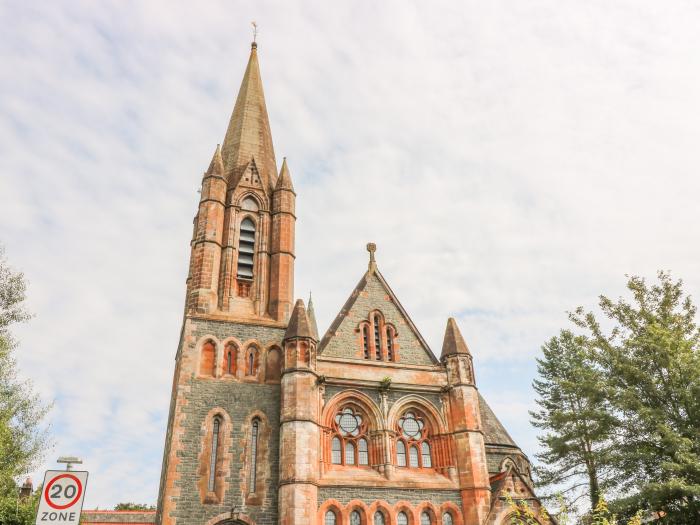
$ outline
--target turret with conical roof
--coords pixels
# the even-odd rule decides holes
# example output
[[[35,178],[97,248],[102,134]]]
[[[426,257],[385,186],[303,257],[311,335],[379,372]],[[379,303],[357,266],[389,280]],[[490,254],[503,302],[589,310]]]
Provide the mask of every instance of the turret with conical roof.
[[[307,304],[307,313],[311,327],[314,338],[319,342],[319,335],[316,317],[315,316],[315,312],[311,295],[310,292],[309,297]]]
[[[290,313],[294,292],[293,282],[295,253],[295,201],[296,197],[287,163],[286,157],[282,164],[279,177],[272,198],[272,233],[270,249],[270,261],[269,312],[272,317],[281,320],[287,319]]]

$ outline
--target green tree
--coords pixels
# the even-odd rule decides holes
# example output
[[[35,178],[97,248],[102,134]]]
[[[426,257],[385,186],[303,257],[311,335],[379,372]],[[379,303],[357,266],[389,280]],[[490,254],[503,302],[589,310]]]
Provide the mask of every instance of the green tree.
[[[599,504],[601,492],[611,485],[609,462],[612,444],[611,435],[617,423],[604,392],[605,380],[601,371],[593,364],[588,340],[582,336],[577,336],[568,330],[562,330],[559,335],[551,339],[542,346],[543,357],[537,359],[538,376],[532,384],[537,394],[538,410],[530,412],[532,425],[545,431],[538,438],[543,450],[535,456],[541,463],[536,470],[539,487],[557,487],[561,493],[589,497],[591,510]]]
[[[627,496],[611,503],[621,515],[631,516],[640,509],[662,513],[664,523],[691,525],[700,523],[700,331],[696,323],[696,309],[690,298],[684,294],[681,280],[674,281],[668,273],[659,272],[657,283],[649,284],[639,277],[629,277],[627,287],[632,295],[632,302],[621,298],[615,301],[601,295],[599,305],[603,315],[601,320],[594,314],[580,308],[571,316],[575,323],[586,331],[596,364],[604,372],[607,398],[619,416],[615,437],[617,444],[611,464],[615,470],[617,490]]]
[[[16,482],[21,476],[32,470],[40,460],[48,444],[48,434],[41,424],[48,410],[34,392],[29,382],[17,378],[17,367],[13,354],[16,343],[9,330],[13,324],[25,321],[31,318],[23,306],[26,289],[26,283],[22,274],[14,271],[8,265],[0,246],[0,498],[9,498],[15,506],[18,488]]]
[[[137,503],[125,502],[123,503],[119,503],[115,505],[114,510],[119,511],[147,511],[156,510],[154,505],[143,504]]]

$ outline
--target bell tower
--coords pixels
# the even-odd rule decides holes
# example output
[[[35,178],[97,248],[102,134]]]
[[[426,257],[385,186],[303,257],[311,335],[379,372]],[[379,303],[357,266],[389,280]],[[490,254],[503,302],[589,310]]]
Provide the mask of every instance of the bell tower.
[[[191,315],[209,315],[249,321],[264,320],[286,323],[291,313],[293,302],[295,211],[295,194],[288,166],[285,159],[278,174],[258,61],[257,45],[254,41],[235,105],[222,145],[217,147],[209,167],[203,176],[199,208],[194,223],[190,268],[187,284],[186,314]]]

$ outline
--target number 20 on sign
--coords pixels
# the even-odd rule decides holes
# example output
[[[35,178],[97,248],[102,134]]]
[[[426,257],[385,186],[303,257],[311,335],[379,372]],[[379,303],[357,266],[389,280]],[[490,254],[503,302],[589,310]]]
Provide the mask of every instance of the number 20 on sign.
[[[88,476],[88,472],[82,471],[46,471],[36,521],[36,525],[78,525],[82,508]]]

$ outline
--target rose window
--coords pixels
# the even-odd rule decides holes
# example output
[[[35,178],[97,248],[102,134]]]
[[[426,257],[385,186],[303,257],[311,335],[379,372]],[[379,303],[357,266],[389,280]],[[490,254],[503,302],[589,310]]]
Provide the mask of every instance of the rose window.
[[[395,443],[396,461],[396,465],[400,467],[421,468],[432,468],[432,460],[430,443],[428,437],[429,433],[424,421],[416,412],[408,411],[398,420],[397,427],[398,438]]]
[[[331,464],[353,466],[357,465],[364,466],[369,466],[369,444],[366,437],[367,429],[367,425],[362,415],[352,407],[345,407],[335,415],[333,428],[334,432],[331,438],[330,456]]]

